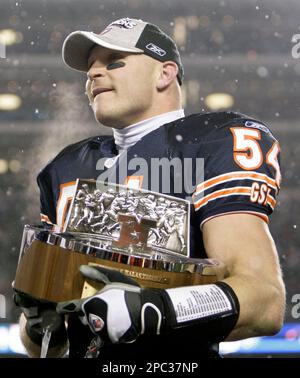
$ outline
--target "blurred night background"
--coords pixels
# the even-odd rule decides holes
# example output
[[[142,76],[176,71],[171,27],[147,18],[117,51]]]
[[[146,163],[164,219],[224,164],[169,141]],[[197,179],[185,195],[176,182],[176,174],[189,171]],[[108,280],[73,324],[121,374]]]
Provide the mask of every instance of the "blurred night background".
[[[17,328],[9,328],[9,324],[18,322],[19,310],[13,305],[11,287],[17,264],[23,228],[26,223],[37,223],[39,219],[39,195],[35,179],[39,170],[66,145],[92,135],[109,133],[109,129],[96,125],[85,94],[85,75],[67,68],[60,57],[63,39],[73,30],[87,30],[99,32],[112,21],[125,17],[140,18],[158,25],[175,39],[180,49],[185,69],[185,78],[183,87],[186,114],[227,109],[241,112],[266,122],[281,143],[283,183],[276,210],[271,219],[270,227],[278,249],[287,288],[286,328],[280,335],[280,342],[290,343],[294,355],[300,355],[300,328],[297,322],[300,317],[300,309],[292,311],[296,299],[300,300],[300,247],[299,228],[300,196],[298,192],[300,163],[299,159],[300,151],[300,56],[291,53],[300,37],[300,0],[184,0],[23,0],[16,1],[0,0],[0,222],[0,294],[6,298],[6,318],[0,319],[0,352],[18,351],[11,340],[17,334]],[[252,341],[248,339],[245,349],[251,354]],[[266,355],[281,355],[271,350]]]

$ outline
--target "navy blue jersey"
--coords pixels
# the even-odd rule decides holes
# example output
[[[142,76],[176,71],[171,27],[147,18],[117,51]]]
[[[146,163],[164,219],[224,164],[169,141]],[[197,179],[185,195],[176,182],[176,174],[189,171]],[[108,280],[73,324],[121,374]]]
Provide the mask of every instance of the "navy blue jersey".
[[[203,246],[201,228],[206,221],[214,217],[231,213],[249,213],[260,217],[267,222],[275,206],[280,183],[279,145],[265,124],[241,114],[230,112],[219,113],[195,114],[166,124],[145,136],[125,153],[119,155],[114,165],[110,169],[104,166],[105,161],[114,159],[118,153],[112,136],[103,136],[90,138],[67,147],[52,160],[38,175],[38,183],[41,195],[41,206],[42,220],[63,226],[67,210],[74,194],[76,179],[101,179],[116,183],[130,185],[157,192],[191,200],[190,235],[190,257],[207,257]]]
[[[98,179],[148,189],[177,197],[191,199],[190,224],[190,256],[200,258],[207,257],[203,244],[201,228],[204,223],[213,217],[233,213],[249,213],[260,217],[267,222],[275,206],[280,183],[279,152],[279,145],[266,126],[260,122],[238,113],[224,112],[223,113],[195,114],[164,125],[144,137],[125,153],[119,155],[112,136],[93,137],[67,147],[42,170],[38,176],[38,184],[40,189],[42,220],[51,223],[63,225],[69,204],[75,193],[75,179]],[[136,357],[136,359],[172,357],[174,359],[207,357],[217,356],[214,347],[208,341],[201,341],[201,336],[194,327],[187,327],[171,335],[150,337],[143,335],[133,344],[106,346],[100,353],[101,358],[115,359]],[[75,317],[69,317],[70,357],[83,357],[87,346],[93,336],[90,330]],[[116,159],[112,167],[106,168],[103,163],[108,163]]]

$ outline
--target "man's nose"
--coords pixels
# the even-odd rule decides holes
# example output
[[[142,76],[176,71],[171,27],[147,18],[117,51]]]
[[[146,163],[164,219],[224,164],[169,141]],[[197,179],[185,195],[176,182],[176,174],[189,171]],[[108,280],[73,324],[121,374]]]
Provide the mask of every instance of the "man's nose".
[[[97,78],[101,77],[105,75],[105,71],[106,69],[105,67],[101,67],[93,66],[88,70],[87,75],[88,79],[92,81],[96,79]]]

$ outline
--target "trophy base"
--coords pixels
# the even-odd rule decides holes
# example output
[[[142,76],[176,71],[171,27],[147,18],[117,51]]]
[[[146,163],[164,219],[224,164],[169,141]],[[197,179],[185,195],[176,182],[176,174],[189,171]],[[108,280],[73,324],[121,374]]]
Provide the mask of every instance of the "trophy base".
[[[57,246],[48,245],[40,241],[36,240],[31,245],[19,264],[14,284],[14,288],[19,291],[30,295],[38,299],[54,302],[60,302],[92,295],[104,286],[94,282],[85,282],[79,271],[79,266],[89,264],[98,265],[107,268],[115,269],[132,278],[138,282],[141,286],[164,289],[173,287],[212,283],[217,281],[217,276],[214,274],[192,274],[188,272],[180,273],[156,270],[110,261],[72,251],[67,250]]]

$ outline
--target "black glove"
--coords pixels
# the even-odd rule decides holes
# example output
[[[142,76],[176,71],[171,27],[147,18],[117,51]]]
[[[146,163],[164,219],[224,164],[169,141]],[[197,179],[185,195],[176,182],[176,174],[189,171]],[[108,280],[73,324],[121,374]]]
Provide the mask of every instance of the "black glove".
[[[81,319],[83,323],[88,325],[93,333],[104,342],[118,343],[135,341],[140,334],[159,334],[169,332],[175,332],[178,328],[193,326],[203,342],[219,342],[224,340],[235,326],[239,315],[239,301],[231,287],[226,283],[222,281],[214,284],[189,286],[166,289],[141,288],[135,281],[115,270],[107,269],[96,266],[90,266],[84,265],[79,268],[84,277],[105,284],[104,288],[93,296],[83,299],[59,303],[57,307],[58,313],[65,314],[76,313]]]
[[[57,312],[61,314],[66,314],[77,313],[84,324],[88,324],[92,332],[101,338],[103,341],[113,343],[132,342],[136,340],[140,334],[159,334],[165,323],[165,315],[164,302],[161,294],[165,290],[153,289],[143,289],[132,279],[115,270],[107,269],[96,266],[82,265],[80,271],[84,277],[105,284],[104,288],[93,296],[88,298],[59,303],[57,306]]]
[[[16,305],[20,307],[26,318],[26,333],[35,344],[41,345],[44,334],[46,330],[51,331],[51,337],[49,347],[54,347],[67,341],[67,334],[64,322],[64,317],[56,312],[56,305],[51,302],[38,300],[24,293],[15,291],[13,298]]]

